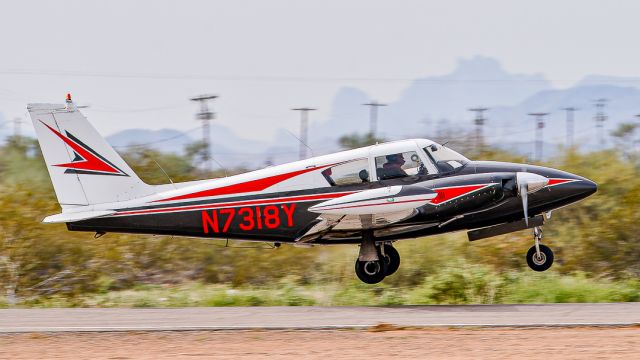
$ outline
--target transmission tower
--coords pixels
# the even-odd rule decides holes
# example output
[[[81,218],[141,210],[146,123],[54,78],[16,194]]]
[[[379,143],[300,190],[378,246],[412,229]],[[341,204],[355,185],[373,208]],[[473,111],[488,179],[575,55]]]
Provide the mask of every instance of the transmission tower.
[[[574,112],[580,109],[573,107],[567,107],[561,109],[566,111],[566,141],[567,147],[571,147],[573,146],[574,136]]]
[[[598,141],[602,150],[605,146],[604,131],[604,122],[607,118],[606,113],[605,115],[604,109],[609,99],[603,98],[595,100],[596,112],[594,119],[596,123]]]
[[[537,112],[533,113],[529,113],[528,115],[533,116],[536,122],[535,148],[535,160],[541,161],[543,156],[543,131],[545,124],[544,117],[550,114],[548,113]]]
[[[377,129],[378,111],[378,107],[384,106],[388,106],[385,104],[379,103],[376,101],[371,101],[371,102],[363,104],[362,105],[371,107],[370,108],[370,133],[372,138],[375,138]]]
[[[301,116],[300,125],[300,135],[299,142],[300,140],[299,149],[299,159],[302,160],[307,158],[308,136],[308,112],[317,110],[317,109],[305,107],[300,108],[293,108],[292,110],[296,111],[300,111]]]
[[[208,174],[211,170],[211,156],[210,133],[210,121],[215,119],[215,113],[210,111],[208,107],[208,101],[218,98],[218,95],[199,95],[201,96],[194,97],[189,100],[197,102],[200,104],[200,111],[196,115],[196,119],[202,120],[202,143],[203,141],[202,160],[203,168]]]
[[[478,152],[478,153],[482,153],[484,149],[483,129],[486,119],[483,115],[485,111],[489,110],[489,108],[481,107],[477,107],[475,108],[471,108],[467,110],[475,113],[475,117],[474,122],[476,126],[475,129],[475,144],[474,144]]]

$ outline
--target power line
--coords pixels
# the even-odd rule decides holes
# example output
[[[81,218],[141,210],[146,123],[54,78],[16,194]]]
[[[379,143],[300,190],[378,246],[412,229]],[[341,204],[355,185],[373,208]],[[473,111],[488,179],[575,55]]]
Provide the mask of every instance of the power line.
[[[387,106],[387,104],[378,103],[377,101],[371,101],[371,102],[363,104],[362,105],[371,107],[370,108],[370,131],[369,131],[373,139],[374,137],[375,139],[377,129],[378,109],[378,107],[385,106]]]
[[[197,127],[181,133],[173,136],[157,140],[145,143],[136,143],[128,145],[114,146],[112,147],[117,148],[128,148],[145,147],[156,144],[172,140],[178,138],[182,137],[187,136],[187,134],[194,132],[201,129],[201,127]]]
[[[299,149],[299,159],[302,160],[307,158],[308,136],[308,112],[318,110],[314,108],[303,107],[301,108],[294,108],[290,110],[296,111],[300,111],[301,116],[300,121],[300,135],[299,142],[300,140]]]
[[[121,109],[105,107],[92,107],[93,112],[114,113],[133,113],[150,112],[167,110],[185,107],[185,104],[181,104],[179,105],[175,105],[158,107],[142,108],[137,108]]]
[[[203,144],[202,159],[205,170],[208,174],[211,170],[211,163],[210,140],[210,120],[215,119],[215,113],[210,111],[208,107],[208,101],[219,97],[216,95],[202,95],[189,99],[193,101],[200,103],[200,112],[196,114],[196,118],[202,121],[202,128]]]
[[[544,118],[546,116],[550,113],[535,112],[533,113],[529,113],[528,115],[535,117],[536,125],[535,148],[536,160],[541,162],[543,155],[543,129],[545,125]]]
[[[118,73],[96,72],[68,71],[58,71],[25,69],[23,70],[18,69],[10,70],[0,71],[0,75],[25,76],[53,76],[76,77],[117,78],[126,78],[160,80],[164,79],[169,80],[183,80],[188,79],[193,80],[248,81],[259,81],[298,82],[327,82],[342,81],[365,82],[395,82],[400,81],[404,82],[408,81],[422,83],[481,83],[485,82],[494,83],[523,83],[557,81],[558,82],[574,82],[581,79],[494,79],[490,78],[482,79],[455,79],[427,78],[419,79],[404,77],[326,77],[292,76],[264,76],[238,75],[232,76],[228,75],[206,74],[171,73]],[[640,80],[629,79],[628,81],[622,79],[618,82],[629,83],[639,83]]]

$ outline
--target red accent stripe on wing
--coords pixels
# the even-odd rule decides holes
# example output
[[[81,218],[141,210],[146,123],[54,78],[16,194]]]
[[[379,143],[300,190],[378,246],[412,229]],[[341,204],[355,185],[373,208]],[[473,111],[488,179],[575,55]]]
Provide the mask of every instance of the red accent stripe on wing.
[[[262,191],[276,184],[302,174],[327,167],[333,165],[333,164],[310,168],[287,173],[271,176],[261,179],[253,180],[241,183],[201,191],[154,201],[155,202],[159,202],[207,197],[232,194],[237,194],[251,192]]]
[[[85,149],[81,146],[54,129],[52,127],[41,121],[41,123],[51,130],[53,133],[61,139],[79,155],[84,160],[67,163],[52,165],[54,166],[80,170],[88,170],[120,174],[121,172],[97,157]]]
[[[455,198],[477,190],[485,187],[491,184],[482,184],[478,185],[473,185],[450,187],[437,189],[433,189],[438,195],[429,202],[435,205],[451,200]]]
[[[390,205],[403,203],[416,202],[421,202],[428,201],[425,199],[415,199],[411,200],[407,200],[390,202],[386,201],[378,203],[366,204],[357,205],[345,206],[340,206],[328,208],[324,208],[318,209],[318,211],[331,210],[335,210],[351,208],[365,207],[376,206]]]

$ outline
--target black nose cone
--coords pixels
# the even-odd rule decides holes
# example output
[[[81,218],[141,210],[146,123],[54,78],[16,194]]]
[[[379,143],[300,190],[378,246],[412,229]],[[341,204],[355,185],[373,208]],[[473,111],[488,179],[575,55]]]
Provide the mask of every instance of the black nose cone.
[[[577,177],[576,181],[570,183],[568,187],[568,191],[572,192],[572,195],[577,196],[581,198],[585,198],[593,194],[597,191],[597,184],[594,182],[585,178]]]
[[[597,185],[595,182],[588,180],[585,179],[586,182],[588,183],[587,186],[589,190],[588,196],[596,192],[597,190]]]

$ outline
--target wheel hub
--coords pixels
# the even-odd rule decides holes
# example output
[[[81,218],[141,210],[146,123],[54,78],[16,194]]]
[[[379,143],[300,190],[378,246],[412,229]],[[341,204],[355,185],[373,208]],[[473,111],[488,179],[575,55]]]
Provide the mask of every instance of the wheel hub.
[[[364,272],[368,275],[372,276],[377,274],[380,270],[380,264],[376,261],[370,261],[365,264],[364,268]]]
[[[546,260],[546,255],[542,252],[541,251],[539,255],[534,253],[532,257],[532,259],[533,263],[537,265],[541,265],[545,264]]]

